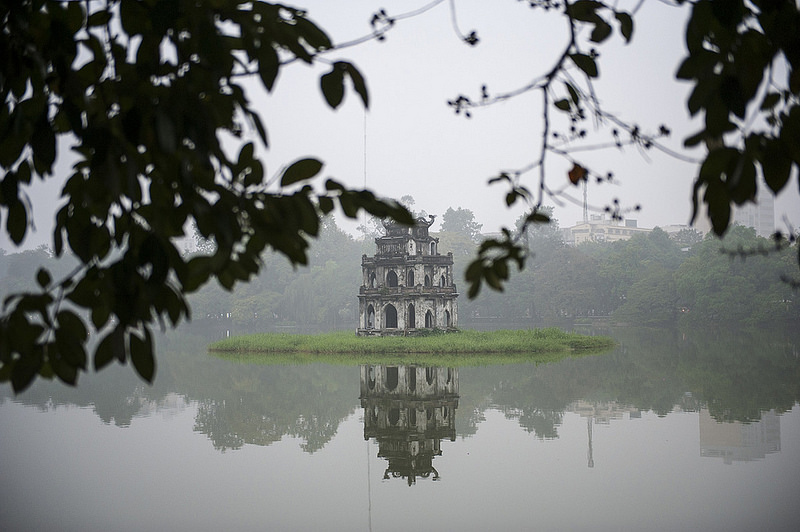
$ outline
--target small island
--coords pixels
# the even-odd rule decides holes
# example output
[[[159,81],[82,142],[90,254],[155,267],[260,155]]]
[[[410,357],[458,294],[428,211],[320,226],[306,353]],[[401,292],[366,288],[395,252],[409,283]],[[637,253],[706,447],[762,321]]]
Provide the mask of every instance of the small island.
[[[373,337],[356,336],[350,330],[319,334],[264,333],[232,337],[210,344],[209,351],[222,355],[234,355],[254,362],[260,360],[273,363],[286,358],[296,361],[309,359],[358,363],[364,360],[402,359],[407,362],[428,363],[458,362],[466,364],[508,362],[537,362],[550,361],[574,354],[594,354],[615,347],[613,339],[603,336],[587,336],[554,328],[525,330],[505,330],[486,332],[468,330],[444,333],[437,332],[407,337],[395,336]]]

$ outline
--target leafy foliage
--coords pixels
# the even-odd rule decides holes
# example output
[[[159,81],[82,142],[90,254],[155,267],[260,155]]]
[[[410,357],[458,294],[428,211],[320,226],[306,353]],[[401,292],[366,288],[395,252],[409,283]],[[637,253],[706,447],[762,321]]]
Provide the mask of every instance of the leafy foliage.
[[[242,82],[250,80],[269,93],[287,63],[318,63],[320,54],[335,48],[330,38],[299,9],[275,3],[216,0],[211,2],[110,0],[75,2],[24,0],[4,3],[1,9],[0,122],[0,221],[13,242],[22,243],[33,219],[25,185],[51,175],[61,147],[71,141],[76,162],[63,190],[64,205],[57,214],[53,240],[55,255],[75,254],[79,267],[63,276],[36,271],[37,288],[9,296],[0,314],[0,379],[21,391],[38,375],[74,383],[93,360],[95,368],[130,358],[139,375],[152,380],[155,369],[150,329],[155,323],[175,325],[190,316],[186,296],[215,278],[226,291],[263,269],[262,253],[271,248],[298,265],[307,264],[309,240],[320,233],[320,219],[338,206],[350,218],[363,209],[375,216],[411,223],[409,212],[396,202],[380,200],[367,190],[351,190],[329,178],[320,192],[310,185],[323,172],[323,162],[311,157],[300,159],[270,179],[257,154],[268,145],[267,128],[249,100]],[[704,142],[708,149],[694,186],[695,217],[704,202],[717,236],[727,232],[731,207],[754,199],[759,173],[775,193],[784,189],[800,166],[800,12],[794,0],[700,0],[693,2],[686,33],[688,56],[676,74],[695,86],[686,105],[691,113],[704,113],[705,128],[685,141],[687,148]],[[466,270],[469,296],[476,297],[484,283],[499,291],[510,278],[511,267],[522,269],[530,255],[522,240],[528,228],[551,220],[543,205],[547,195],[546,156],[561,156],[573,165],[563,184],[613,180],[613,174],[587,167],[570,147],[588,136],[584,124],[590,117],[610,130],[612,144],[664,149],[657,141],[671,132],[662,124],[651,134],[602,110],[592,84],[603,72],[597,47],[617,34],[628,44],[635,34],[634,14],[597,0],[553,1],[527,0],[531,9],[562,9],[569,38],[551,68],[521,90],[492,95],[484,84],[479,99],[460,95],[447,103],[460,115],[531,90],[541,94],[544,124],[539,159],[524,169],[502,173],[489,181],[508,185],[507,206],[523,201],[530,210],[519,227],[481,244],[477,257]],[[320,90],[331,109],[342,105],[348,82],[366,107],[370,98],[364,77],[352,63],[339,60],[320,79]],[[185,258],[175,243],[192,225],[214,248],[210,253]],[[372,18],[373,38],[381,40],[400,18],[381,10]],[[539,168],[537,188],[522,185],[524,173]],[[86,342],[92,330],[101,333],[92,361]],[[480,42],[476,32],[460,33],[459,38],[472,47]],[[553,115],[568,120],[563,132],[550,128]],[[421,14],[444,0],[437,0],[412,13]],[[616,203],[609,211],[618,217],[625,210]]]
[[[529,228],[523,244],[528,250],[525,269],[510,277],[502,295],[487,290],[473,300],[459,302],[460,322],[465,326],[482,323],[481,318],[494,318],[502,322],[525,320],[531,323],[604,316],[614,321],[635,325],[660,325],[687,322],[709,326],[714,323],[740,326],[793,326],[800,317],[796,290],[781,280],[796,267],[797,245],[783,240],[780,251],[775,251],[775,241],[757,236],[754,230],[737,225],[732,227],[721,241],[711,237],[688,246],[680,233],[671,236],[657,228],[648,234],[636,235],[629,240],[610,243],[588,243],[575,247],[565,245],[555,228],[538,225]],[[462,263],[459,272],[464,272],[468,266]]]
[[[686,105],[692,115],[702,112],[705,118],[704,129],[687,139],[684,144],[690,147],[704,141],[709,150],[695,183],[695,217],[701,194],[716,234],[723,235],[729,225],[731,204],[740,205],[755,198],[757,186],[757,175],[762,174],[771,191],[778,194],[787,184],[792,170],[800,168],[800,76],[800,11],[795,1],[704,1],[694,2],[686,33],[688,55],[677,72],[676,78],[693,81],[694,87]]]
[[[445,211],[442,218],[441,231],[446,232],[454,232],[463,234],[473,241],[477,242],[480,237],[480,233],[482,225],[475,221],[474,213],[469,209],[463,209],[459,207],[455,210],[451,207]]]
[[[86,343],[90,329],[102,333],[93,358],[95,368],[130,359],[138,374],[151,381],[156,370],[150,328],[155,323],[176,325],[191,314],[185,296],[215,277],[226,290],[260,272],[262,252],[269,248],[283,255],[293,264],[307,264],[309,240],[319,233],[320,217],[339,205],[346,215],[354,218],[360,209],[410,223],[410,214],[396,202],[379,200],[369,191],[351,190],[328,178],[323,192],[315,192],[307,181],[321,174],[323,163],[311,157],[295,162],[279,174],[276,188],[256,156],[258,146],[267,147],[267,130],[241,84],[248,79],[271,91],[285,62],[296,60],[311,63],[333,43],[301,10],[279,4],[231,0],[204,3],[109,0],[97,2],[24,1],[2,4],[0,50],[4,59],[0,73],[0,165],[4,171],[0,187],[0,207],[7,233],[15,243],[22,243],[30,224],[30,208],[21,186],[51,176],[62,139],[71,142],[76,161],[63,189],[64,205],[57,214],[53,239],[56,256],[71,252],[80,260],[80,268],[60,280],[43,271],[37,275],[40,289],[7,297],[0,320],[0,381],[10,380],[16,392],[23,389],[38,375],[58,378],[72,385],[91,362]],[[365,106],[369,97],[362,76],[352,64],[339,60],[321,82],[321,91],[332,108],[342,103],[344,76],[349,77]],[[216,246],[212,254],[183,258],[175,241],[190,223]]]
[[[800,9],[794,0],[748,1],[740,0],[701,0],[692,2],[686,32],[687,56],[676,73],[676,79],[689,81],[694,85],[686,105],[691,114],[704,114],[704,129],[684,140],[687,149],[704,142],[708,150],[695,181],[693,199],[693,220],[702,212],[708,213],[715,235],[723,236],[731,224],[731,207],[755,200],[760,175],[774,194],[783,191],[800,168],[800,22]],[[521,170],[502,173],[488,182],[508,184],[507,205],[523,200],[530,206],[530,216],[519,232],[509,231],[488,250],[482,250],[467,272],[471,296],[477,295],[484,282],[495,289],[507,279],[501,275],[510,263],[525,266],[521,235],[527,225],[548,222],[539,212],[547,195],[557,195],[560,188],[548,184],[544,165],[548,154],[564,157],[573,164],[566,178],[574,186],[589,180],[610,181],[613,174],[598,172],[583,165],[575,156],[588,133],[582,124],[591,115],[599,126],[609,132],[615,146],[631,143],[645,149],[657,148],[677,158],[686,158],[658,144],[658,138],[669,135],[669,129],[661,124],[657,133],[647,134],[637,125],[627,123],[601,109],[591,81],[601,75],[599,52],[591,46],[607,41],[616,27],[627,44],[634,34],[633,14],[617,10],[614,6],[596,0],[578,0],[574,2],[528,2],[532,8],[562,8],[570,37],[553,69],[523,88],[508,93],[491,95],[484,84],[480,101],[462,95],[449,102],[456,112],[469,117],[472,109],[503,101],[529,91],[538,91],[542,96],[544,128],[539,159]],[[523,173],[539,168],[538,194],[521,184]],[[567,132],[551,131],[552,115],[566,114],[571,124]],[[621,215],[622,207],[616,202],[606,210],[616,217]],[[791,233],[785,237],[790,243],[797,237]],[[628,133],[627,140],[620,135],[621,130]]]

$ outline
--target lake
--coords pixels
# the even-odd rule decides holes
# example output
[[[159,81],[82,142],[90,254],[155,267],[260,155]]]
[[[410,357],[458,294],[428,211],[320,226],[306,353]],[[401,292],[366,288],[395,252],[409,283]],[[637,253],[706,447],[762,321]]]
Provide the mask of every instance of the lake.
[[[0,529],[5,531],[278,530],[800,530],[800,342],[795,334],[761,332],[610,329],[620,346],[605,354],[564,359],[558,363],[436,368],[408,365],[251,365],[207,355],[208,333],[191,329],[159,338],[157,379],[152,387],[140,382],[130,367],[114,367],[82,377],[77,388],[41,381],[17,398],[6,385],[0,387]]]

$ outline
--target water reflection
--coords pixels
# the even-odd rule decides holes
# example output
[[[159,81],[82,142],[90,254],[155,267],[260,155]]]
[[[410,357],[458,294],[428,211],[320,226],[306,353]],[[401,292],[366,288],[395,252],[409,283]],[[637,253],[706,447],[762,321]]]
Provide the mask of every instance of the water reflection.
[[[702,408],[699,414],[700,454],[703,457],[722,458],[725,464],[730,465],[734,462],[759,460],[765,458],[767,454],[781,452],[781,441],[780,418],[774,410],[763,412],[759,420],[745,423],[737,421],[727,422],[716,422],[708,409]]]
[[[433,465],[433,458],[442,455],[441,444],[442,439],[456,440],[456,410],[458,406],[458,372],[457,368],[427,367],[411,365],[360,365],[360,399],[364,414],[364,440],[374,438],[378,444],[378,456],[388,461],[383,479],[404,478],[410,487],[418,478],[439,480],[439,474]]]
[[[613,420],[619,420],[623,418],[624,414],[628,414],[630,419],[641,418],[641,412],[638,408],[631,406],[619,404],[615,402],[591,402],[580,400],[569,406],[568,410],[577,414],[581,417],[586,419],[588,438],[587,461],[587,465],[590,469],[594,467],[593,437],[593,424],[607,425]]]
[[[614,330],[620,348],[608,354],[565,359],[556,363],[440,368],[396,364],[355,366],[320,364],[275,365],[207,356],[204,340],[186,334],[159,338],[158,376],[153,386],[144,385],[129,367],[114,367],[83,377],[77,389],[41,380],[18,398],[0,385],[0,499],[0,528],[50,530],[338,529],[401,529],[407,522],[397,519],[397,508],[413,508],[429,529],[659,530],[797,530],[800,514],[795,495],[800,491],[800,366],[796,339],[768,335],[687,333],[665,330]]]

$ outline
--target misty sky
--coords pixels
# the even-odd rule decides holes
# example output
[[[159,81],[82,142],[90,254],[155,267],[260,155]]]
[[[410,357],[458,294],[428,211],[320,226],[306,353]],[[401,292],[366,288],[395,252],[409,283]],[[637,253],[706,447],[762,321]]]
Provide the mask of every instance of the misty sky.
[[[462,94],[477,100],[485,83],[490,94],[508,92],[523,86],[551,69],[569,34],[565,17],[555,10],[532,9],[518,0],[455,0],[458,27],[464,35],[476,30],[480,43],[473,48],[462,42],[454,30],[448,1],[419,16],[399,21],[382,42],[372,41],[324,55],[325,60],[351,59],[365,75],[370,93],[370,109],[365,113],[356,92],[348,91],[342,106],[334,112],[328,108],[319,89],[319,77],[330,68],[324,64],[310,67],[298,61],[283,69],[271,96],[252,93],[255,106],[263,115],[270,142],[269,150],[258,150],[270,176],[295,159],[313,155],[326,162],[324,173],[354,187],[365,186],[386,197],[414,196],[415,208],[440,217],[448,207],[471,209],[486,233],[511,225],[523,210],[505,208],[506,186],[486,182],[500,172],[520,169],[539,159],[542,125],[541,92],[535,91],[473,112],[471,120],[455,114],[446,102]],[[600,75],[594,86],[603,108],[651,133],[664,123],[673,131],[663,144],[696,160],[704,156],[704,149],[683,150],[682,140],[702,128],[698,119],[690,121],[685,103],[691,85],[673,79],[684,52],[683,33],[689,10],[650,0],[636,13],[633,40],[627,47],[616,29],[611,38],[598,47]],[[653,150],[644,153],[635,147],[574,154],[577,160],[601,174],[612,171],[615,183],[589,184],[588,204],[600,209],[618,197],[624,208],[640,204],[643,210],[629,215],[643,227],[687,223],[691,213],[690,193],[697,166]],[[372,15],[381,8],[395,16],[429,4],[423,0],[347,0],[306,0],[299,3],[337,44],[369,34]],[[29,189],[36,215],[37,233],[28,236],[25,248],[50,242],[51,226],[63,177],[69,170],[68,162],[57,166],[58,177]],[[569,198],[547,199],[562,227],[569,227],[582,218],[582,190],[566,186],[570,163],[551,155],[546,166],[550,189],[566,189]],[[800,225],[800,200],[796,175],[776,204],[776,224],[787,215],[796,228]],[[539,171],[527,173],[522,183],[536,190]],[[563,131],[567,120],[559,113],[552,127]],[[586,30],[579,38],[587,52],[591,46]],[[340,226],[354,232],[356,224],[339,218]],[[13,252],[13,247],[3,233],[0,247]],[[558,94],[565,94],[561,83],[554,85]],[[621,1],[622,9],[639,3]],[[605,133],[596,142],[612,140]],[[593,120],[584,126],[594,131]]]

